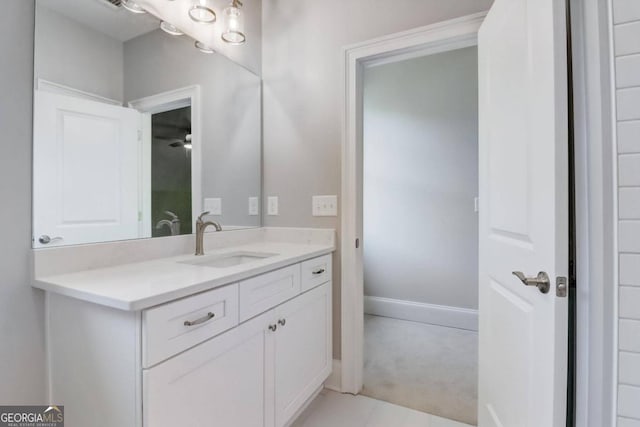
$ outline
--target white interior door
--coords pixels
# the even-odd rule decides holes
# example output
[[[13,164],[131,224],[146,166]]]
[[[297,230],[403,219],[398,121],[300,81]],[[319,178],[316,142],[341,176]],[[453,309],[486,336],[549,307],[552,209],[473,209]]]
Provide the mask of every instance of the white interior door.
[[[480,167],[480,234],[479,427],[556,427],[565,426],[567,358],[567,298],[556,296],[556,278],[568,275],[568,169],[567,74],[565,5],[563,0],[496,0],[479,31]],[[551,282],[549,293],[543,293],[535,286],[525,286],[513,273],[518,270],[533,278],[541,271],[547,272]]]
[[[139,168],[140,160],[138,136],[141,124],[141,115],[136,110],[69,96],[40,91],[35,92],[34,107],[34,246],[39,247],[60,244],[75,244],[135,238],[139,236]],[[39,240],[44,236],[49,236],[52,240],[46,244]]]

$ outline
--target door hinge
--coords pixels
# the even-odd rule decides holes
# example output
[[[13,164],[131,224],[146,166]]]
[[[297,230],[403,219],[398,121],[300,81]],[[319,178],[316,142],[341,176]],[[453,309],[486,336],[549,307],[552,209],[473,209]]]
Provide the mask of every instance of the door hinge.
[[[567,278],[565,277],[557,277],[556,282],[556,296],[559,297],[567,297],[567,293],[568,289],[567,284]]]

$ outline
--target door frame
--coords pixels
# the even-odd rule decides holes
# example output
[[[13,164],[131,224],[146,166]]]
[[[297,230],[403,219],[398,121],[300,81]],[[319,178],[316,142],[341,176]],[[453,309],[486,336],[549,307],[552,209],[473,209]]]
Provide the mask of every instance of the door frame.
[[[613,97],[613,68],[611,54],[610,2],[570,0],[572,8],[572,26],[575,112],[574,111],[575,143],[576,252],[578,290],[576,294],[577,316],[576,333],[576,425],[581,427],[613,424],[616,418],[617,364],[617,287],[610,285],[617,283],[616,173],[613,115],[615,108]],[[392,57],[403,59],[424,55],[426,47],[442,47],[464,37],[476,38],[478,29],[486,13],[480,13],[363,42],[343,48],[342,162],[341,223],[341,360],[335,362],[333,387],[345,393],[359,393],[362,384],[363,338],[363,299],[362,272],[355,268],[357,257],[362,257],[362,251],[355,247],[355,240],[362,236],[361,195],[358,190],[361,186],[362,122],[362,71],[367,62],[393,61]]]
[[[340,383],[342,392],[356,394],[360,392],[363,382],[363,362],[364,330],[363,319],[364,305],[363,272],[357,265],[362,265],[362,250],[355,242],[362,237],[362,91],[363,72],[364,68],[477,45],[477,33],[487,13],[482,12],[355,44],[344,48],[343,54],[344,73],[343,84],[342,175],[342,186],[341,199],[342,207],[341,222],[342,232],[341,255],[341,374]]]
[[[141,231],[141,237],[151,237],[151,191],[144,191],[151,188],[151,172],[150,168],[151,148],[151,115],[189,106],[191,107],[191,127],[192,131],[191,170],[192,214],[192,223],[194,228],[198,215],[202,212],[202,139],[201,104],[201,86],[193,85],[141,98],[130,102],[128,106],[137,110],[142,114],[142,129],[140,153],[141,164],[139,182],[141,193],[140,202],[141,200],[140,212],[142,212]]]

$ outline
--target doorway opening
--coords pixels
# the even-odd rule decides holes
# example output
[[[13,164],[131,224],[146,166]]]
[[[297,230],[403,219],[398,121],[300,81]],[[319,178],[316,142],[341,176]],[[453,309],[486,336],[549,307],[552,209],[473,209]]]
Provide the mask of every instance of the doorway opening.
[[[477,424],[478,304],[478,69],[476,45],[399,61],[365,66],[363,73],[362,123],[363,127],[363,210],[364,354],[363,395],[470,425]]]
[[[202,150],[201,137],[202,133],[201,116],[200,86],[194,85],[146,97],[130,102],[129,106],[142,113],[142,130],[139,136],[141,143],[141,156],[142,161],[140,179],[141,194],[140,198],[141,226],[143,237],[168,236],[194,233],[195,218],[202,212]]]
[[[192,138],[191,119],[191,106],[175,109],[151,115],[151,220],[153,237],[178,235],[191,233],[192,225],[191,163]]]

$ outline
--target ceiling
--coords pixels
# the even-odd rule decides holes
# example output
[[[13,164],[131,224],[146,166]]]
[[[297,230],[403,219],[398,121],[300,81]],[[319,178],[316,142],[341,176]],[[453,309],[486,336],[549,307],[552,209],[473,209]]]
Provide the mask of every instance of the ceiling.
[[[97,31],[124,42],[157,29],[159,25],[158,19],[149,14],[135,14],[128,11],[123,7],[115,7],[106,0],[37,0],[38,6],[42,6],[55,11],[71,19],[81,23]]]

